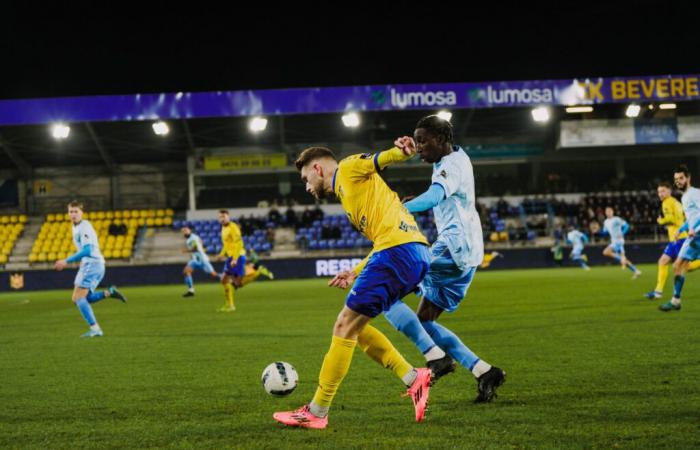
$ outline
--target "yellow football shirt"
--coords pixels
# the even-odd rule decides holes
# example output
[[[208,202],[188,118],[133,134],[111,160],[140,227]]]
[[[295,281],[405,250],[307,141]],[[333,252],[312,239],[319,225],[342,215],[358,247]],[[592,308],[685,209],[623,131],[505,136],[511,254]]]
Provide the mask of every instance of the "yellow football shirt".
[[[226,225],[222,225],[221,234],[222,248],[221,255],[229,257],[237,258],[242,255],[245,255],[245,249],[240,228],[235,222],[230,222]]]
[[[351,223],[373,243],[372,253],[403,244],[413,242],[429,244],[421,232],[414,218],[401,203],[396,193],[390,189],[378,173],[391,163],[400,162],[411,158],[395,147],[389,150],[374,154],[353,155],[341,160],[333,178],[332,187]],[[367,257],[363,262],[354,269],[358,274],[366,263]]]
[[[674,241],[674,237],[678,230],[685,222],[685,217],[681,203],[675,197],[667,197],[662,203],[663,217],[658,218],[657,221],[660,225],[666,225],[667,230],[670,241]],[[682,233],[679,238],[687,238],[687,233]]]

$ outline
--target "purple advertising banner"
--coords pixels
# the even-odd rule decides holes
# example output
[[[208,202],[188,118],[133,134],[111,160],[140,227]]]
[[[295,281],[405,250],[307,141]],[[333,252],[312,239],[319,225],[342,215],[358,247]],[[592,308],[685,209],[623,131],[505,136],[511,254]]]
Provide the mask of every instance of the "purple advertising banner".
[[[539,105],[567,105],[700,100],[699,75],[666,75],[659,76],[557,80],[427,84],[283,89],[186,93],[141,94],[20,100],[0,100],[0,125],[44,124],[60,121],[71,122],[94,121],[137,121],[165,119],[332,113],[355,111],[390,111],[416,109],[459,109],[532,106]]]

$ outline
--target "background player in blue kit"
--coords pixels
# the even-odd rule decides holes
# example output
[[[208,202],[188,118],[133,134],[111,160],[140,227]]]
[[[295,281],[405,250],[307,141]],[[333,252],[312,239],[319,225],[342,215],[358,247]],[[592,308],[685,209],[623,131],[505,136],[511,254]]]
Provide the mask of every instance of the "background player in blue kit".
[[[99,292],[95,292],[105,273],[105,260],[100,250],[97,235],[93,227],[88,220],[83,220],[83,204],[73,200],[68,206],[68,212],[72,225],[73,239],[77,252],[67,258],[55,262],[55,268],[60,271],[67,267],[68,263],[80,262],[80,266],[75,279],[72,299],[90,328],[82,337],[94,337],[103,336],[103,332],[95,317],[91,304],[108,297],[113,297],[125,303],[128,299],[112,285],[106,290]]]

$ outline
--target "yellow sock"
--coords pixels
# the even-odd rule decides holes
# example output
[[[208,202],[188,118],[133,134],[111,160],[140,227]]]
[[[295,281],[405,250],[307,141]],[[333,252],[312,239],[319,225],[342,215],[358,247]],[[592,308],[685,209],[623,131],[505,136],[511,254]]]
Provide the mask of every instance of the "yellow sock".
[[[658,267],[657,284],[654,291],[662,293],[666,282],[668,277],[669,265],[659,265]]]
[[[226,306],[230,308],[234,308],[234,289],[232,285],[228,283],[224,284],[225,302]]]
[[[313,403],[318,406],[324,408],[328,408],[331,404],[334,397],[343,379],[349,370],[355,346],[358,341],[333,336],[330,348],[325,356],[319,377],[319,385],[313,399]]]
[[[696,270],[700,268],[700,260],[695,260],[691,262],[690,262],[688,266],[688,272]]]
[[[396,349],[386,336],[377,329],[367,324],[358,336],[358,344],[363,351],[372,359],[384,367],[389,369],[402,380],[413,368]]]
[[[242,279],[240,284],[245,285],[251,282],[256,280],[261,274],[259,269],[255,270],[251,271],[253,272],[246,273],[246,274]]]

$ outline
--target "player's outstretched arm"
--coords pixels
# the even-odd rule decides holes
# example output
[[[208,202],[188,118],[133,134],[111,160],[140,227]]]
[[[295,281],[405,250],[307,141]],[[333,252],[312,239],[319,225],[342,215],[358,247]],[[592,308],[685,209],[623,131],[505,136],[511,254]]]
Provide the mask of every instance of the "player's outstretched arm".
[[[403,205],[408,209],[409,212],[414,213],[425,211],[437,206],[439,202],[445,198],[445,190],[439,183],[433,183],[426,192],[407,202]]]

